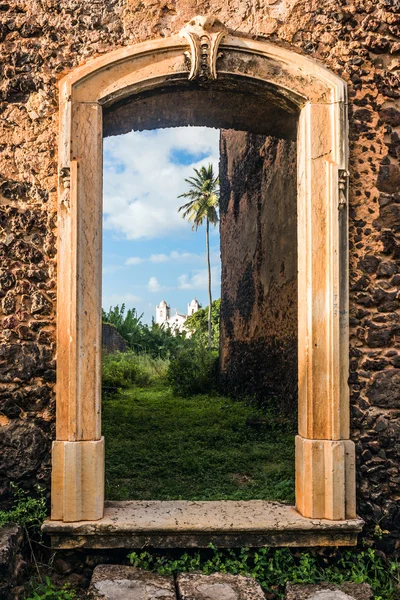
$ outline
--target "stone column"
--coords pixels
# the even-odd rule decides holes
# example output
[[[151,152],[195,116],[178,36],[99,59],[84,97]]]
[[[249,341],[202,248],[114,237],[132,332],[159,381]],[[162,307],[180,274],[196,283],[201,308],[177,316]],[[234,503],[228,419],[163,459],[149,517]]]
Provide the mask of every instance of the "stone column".
[[[60,148],[61,167],[60,172],[58,262],[59,277],[57,315],[58,323],[57,354],[57,369],[56,440],[53,444],[52,459],[52,519],[67,521],[94,520],[102,517],[104,508],[104,441],[101,434],[101,273],[102,215],[102,111],[98,103],[76,103],[66,102],[60,129],[67,127],[72,132],[69,145]],[[65,140],[62,130],[60,139]]]

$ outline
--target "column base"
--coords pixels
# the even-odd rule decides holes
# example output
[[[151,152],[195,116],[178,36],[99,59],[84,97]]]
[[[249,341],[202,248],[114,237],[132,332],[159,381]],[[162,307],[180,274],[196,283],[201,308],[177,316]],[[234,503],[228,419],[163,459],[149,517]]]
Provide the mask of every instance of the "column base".
[[[311,518],[338,520],[352,519],[356,517],[355,462],[355,444],[350,440],[312,440],[304,438],[298,435],[296,439],[296,508],[304,517]]]
[[[52,448],[52,488],[51,519],[66,522],[75,522],[85,520],[97,520],[103,518],[104,508],[104,437],[97,441],[54,441]]]

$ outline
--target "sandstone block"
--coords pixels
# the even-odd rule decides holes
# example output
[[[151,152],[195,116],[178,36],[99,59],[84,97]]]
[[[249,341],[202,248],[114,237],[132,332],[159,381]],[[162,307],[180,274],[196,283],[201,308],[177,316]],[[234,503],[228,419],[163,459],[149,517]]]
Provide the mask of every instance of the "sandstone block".
[[[235,575],[216,573],[208,575],[192,573],[190,574],[181,574],[177,580],[178,593],[181,600],[265,600],[265,596],[259,584],[252,578],[239,575]]]
[[[333,584],[323,583],[316,585],[299,585],[288,583],[286,586],[286,600],[373,600],[373,593],[371,587],[367,584],[362,584],[348,583],[337,586]]]
[[[113,565],[99,565],[94,569],[88,595],[91,600],[176,600],[176,595],[174,583],[172,576],[165,577],[129,566]]]

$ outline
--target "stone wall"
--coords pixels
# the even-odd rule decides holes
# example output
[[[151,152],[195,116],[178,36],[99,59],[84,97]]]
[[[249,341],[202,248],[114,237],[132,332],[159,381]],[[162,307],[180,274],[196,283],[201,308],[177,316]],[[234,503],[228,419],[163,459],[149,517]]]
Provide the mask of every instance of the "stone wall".
[[[102,323],[102,346],[103,352],[109,353],[118,352],[127,352],[127,344],[119,333],[114,325],[107,323]]]
[[[199,13],[214,13],[232,30],[246,35],[269,39],[276,44],[289,44],[299,52],[319,60],[348,82],[350,106],[350,157],[351,369],[352,435],[357,444],[359,513],[372,524],[392,531],[392,536],[383,536],[381,545],[393,549],[400,522],[399,494],[400,476],[400,356],[397,349],[400,328],[398,299],[400,247],[399,91],[400,21],[398,0],[280,0],[258,3],[247,0],[215,0],[211,3],[188,0],[97,0],[89,3],[82,0],[12,0],[0,4],[0,27],[2,75],[0,86],[0,187],[1,237],[0,260],[1,326],[0,371],[2,442],[5,446],[0,465],[2,499],[8,498],[8,478],[23,482],[28,487],[41,480],[49,482],[50,444],[54,423],[54,372],[56,354],[54,332],[56,250],[55,245],[57,168],[57,79],[90,58],[122,46],[177,32],[189,18]]]
[[[293,414],[297,408],[297,228],[296,143],[239,131],[223,131],[220,143],[220,227],[222,268],[221,291],[221,366],[224,388],[234,394],[255,395],[262,406],[279,403],[280,408]]]

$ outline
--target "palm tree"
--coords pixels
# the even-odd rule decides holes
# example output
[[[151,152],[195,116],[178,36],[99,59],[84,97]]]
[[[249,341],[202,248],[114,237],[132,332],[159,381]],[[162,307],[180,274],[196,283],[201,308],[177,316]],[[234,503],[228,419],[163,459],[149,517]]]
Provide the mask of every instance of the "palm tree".
[[[219,177],[214,175],[213,167],[210,162],[208,166],[201,166],[199,170],[195,168],[195,176],[185,179],[185,182],[189,184],[190,188],[188,192],[183,193],[179,197],[189,198],[189,202],[180,207],[178,212],[183,211],[183,218],[187,218],[192,224],[192,230],[196,230],[206,221],[206,250],[208,274],[208,296],[209,300],[208,311],[208,344],[211,348],[212,335],[211,326],[211,309],[212,305],[211,282],[210,249],[209,251],[209,228],[211,223],[215,227],[219,220],[217,207],[219,203]]]

